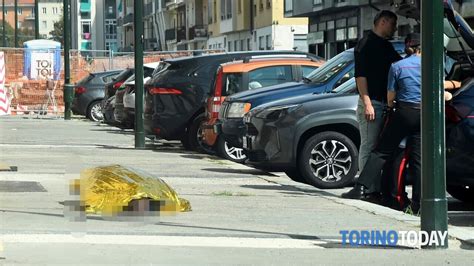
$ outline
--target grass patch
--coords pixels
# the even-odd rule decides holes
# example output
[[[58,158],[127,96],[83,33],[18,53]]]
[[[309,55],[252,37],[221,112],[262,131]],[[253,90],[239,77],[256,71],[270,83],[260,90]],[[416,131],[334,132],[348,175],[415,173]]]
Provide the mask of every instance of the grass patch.
[[[240,192],[236,192],[234,193],[230,191],[222,191],[220,192],[213,192],[212,195],[215,196],[238,196],[242,197],[247,196],[255,196],[252,194]]]

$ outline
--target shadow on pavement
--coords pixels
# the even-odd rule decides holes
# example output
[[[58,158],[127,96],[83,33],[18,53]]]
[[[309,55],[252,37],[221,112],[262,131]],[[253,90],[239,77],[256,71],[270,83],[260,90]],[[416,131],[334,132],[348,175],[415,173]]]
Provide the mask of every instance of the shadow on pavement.
[[[454,199],[448,198],[448,223],[451,225],[465,227],[474,227],[474,204],[471,204],[458,201]],[[474,239],[473,242],[474,244]]]
[[[337,197],[338,196],[322,190],[312,189],[305,189],[289,185],[243,185],[240,187],[246,188],[262,190],[274,190],[281,191],[281,193],[291,195],[306,195],[335,197]]]
[[[242,174],[257,175],[274,176],[278,176],[267,172],[256,169],[240,169],[220,168],[203,168],[205,169],[200,169],[202,170],[212,172],[222,173],[237,174]]]

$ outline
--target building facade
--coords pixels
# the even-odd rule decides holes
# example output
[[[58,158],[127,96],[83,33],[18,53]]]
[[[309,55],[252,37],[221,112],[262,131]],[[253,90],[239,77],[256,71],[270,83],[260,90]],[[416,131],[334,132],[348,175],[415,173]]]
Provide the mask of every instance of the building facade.
[[[18,0],[17,4],[18,8],[17,12],[18,24],[18,29],[22,29],[22,30],[26,29],[29,31],[34,31],[35,23],[34,4],[34,0]],[[15,24],[14,0],[5,0],[5,20],[13,29]],[[3,13],[0,7],[0,20],[3,21]]]
[[[72,45],[72,49],[89,50],[112,50],[116,51],[118,49],[117,32],[117,15],[116,0],[73,0],[71,3],[71,21],[72,33],[71,31]]]
[[[51,38],[50,32],[54,30],[54,24],[59,21],[63,18],[63,0],[40,0],[38,4],[39,16],[39,31],[40,37],[46,39]]]
[[[290,17],[308,17],[309,19],[307,44],[309,52],[325,58],[330,58],[343,51],[356,45],[357,41],[369,32],[373,27],[373,19],[379,10],[386,9],[393,10],[390,0],[289,0],[285,0],[285,16]],[[398,23],[398,30],[396,34],[399,36],[405,36],[408,32],[419,31],[419,24],[413,19],[409,19],[399,16]]]
[[[306,38],[308,30],[306,18],[284,18],[284,0],[239,0],[235,1],[229,0],[208,0],[208,19],[209,23],[208,30],[209,32],[208,49],[224,49],[228,51],[263,50],[293,50],[291,49],[307,51]]]

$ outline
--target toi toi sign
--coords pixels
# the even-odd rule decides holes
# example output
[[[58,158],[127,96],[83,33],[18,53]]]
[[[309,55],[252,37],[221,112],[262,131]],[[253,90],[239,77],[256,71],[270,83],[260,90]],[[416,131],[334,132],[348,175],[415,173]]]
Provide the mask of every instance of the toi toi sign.
[[[52,53],[47,53],[35,52],[31,54],[31,59],[30,78],[33,79],[53,79],[54,71],[54,54]]]

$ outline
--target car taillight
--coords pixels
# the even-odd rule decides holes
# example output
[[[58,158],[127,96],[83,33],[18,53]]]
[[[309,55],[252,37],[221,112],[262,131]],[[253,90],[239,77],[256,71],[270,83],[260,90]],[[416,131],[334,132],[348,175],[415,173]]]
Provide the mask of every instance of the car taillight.
[[[75,94],[81,94],[86,92],[86,88],[82,87],[76,87],[75,90]]]
[[[223,71],[222,67],[221,67],[218,72],[216,79],[216,81],[214,91],[214,96],[218,97],[222,95],[222,91],[223,77]]]
[[[183,92],[177,89],[171,88],[152,87],[150,87],[149,89],[148,87],[148,92],[152,95],[162,94],[177,95],[181,95],[182,93]]]
[[[226,97],[211,97],[209,100],[208,107],[209,117],[212,119],[217,119],[221,108],[222,107],[222,103],[225,98]]]
[[[113,87],[113,88],[117,90],[124,82],[118,82],[114,84]]]

